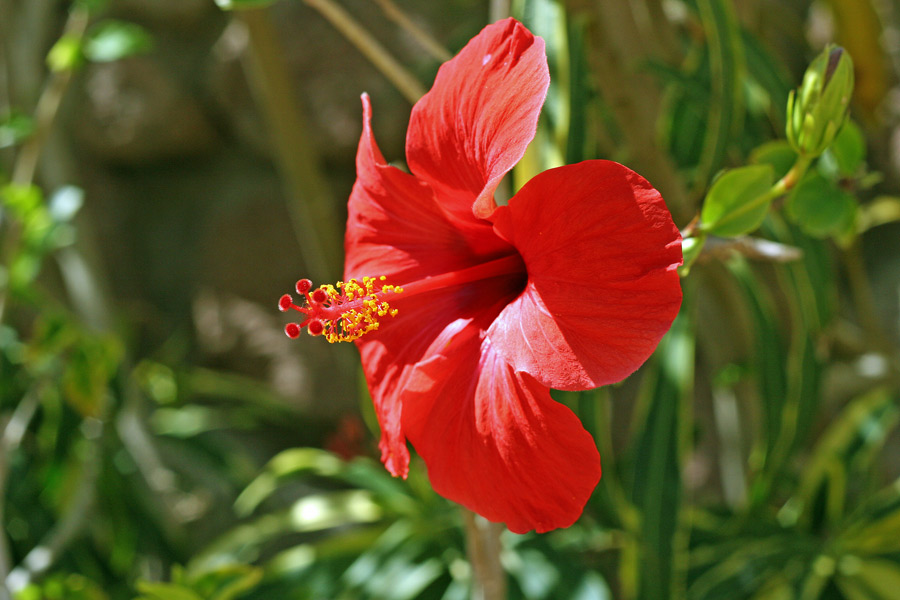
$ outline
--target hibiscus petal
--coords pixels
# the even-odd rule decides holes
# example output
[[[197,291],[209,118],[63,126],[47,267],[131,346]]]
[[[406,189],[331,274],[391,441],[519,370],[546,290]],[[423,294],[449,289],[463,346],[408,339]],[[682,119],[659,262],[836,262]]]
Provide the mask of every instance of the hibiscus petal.
[[[649,357],[677,314],[682,298],[677,268],[682,262],[681,237],[659,193],[648,182],[628,168],[610,161],[588,161],[543,172],[527,183],[505,207],[500,207],[492,217],[497,232],[520,251],[528,271],[527,289],[499,315],[487,332],[491,342],[516,371],[525,371],[547,386],[559,389],[587,389],[618,381],[632,373]]]
[[[406,145],[407,160],[413,173],[433,186],[438,196],[448,203],[475,203],[464,207],[483,219],[496,207],[493,194],[501,178],[518,162],[535,133],[539,114],[549,85],[549,76],[543,40],[534,36],[520,23],[511,18],[487,26],[461,50],[459,54],[441,67],[431,90],[417,102],[412,111]]]
[[[450,336],[467,323],[455,320],[449,324],[428,320],[427,307],[421,306],[405,312],[407,320],[421,319],[424,323],[431,323],[432,327],[410,331],[397,323],[390,323],[385,334],[365,336],[356,342],[361,355],[361,360],[381,430],[380,448],[384,465],[392,475],[405,478],[408,474],[409,454],[406,444],[406,437],[401,425],[402,394],[417,362],[421,359],[434,340],[441,337],[441,333],[446,330]]]
[[[469,214],[459,216],[448,213],[436,202],[431,187],[426,183],[386,163],[373,137],[371,126],[371,108],[368,95],[362,95],[363,110],[363,129],[356,158],[357,178],[349,200],[345,247],[346,253],[345,278],[379,275],[393,276],[391,283],[403,283],[429,276],[462,269],[481,262],[487,258],[512,253],[510,246],[496,235],[489,224]]]
[[[404,431],[426,463],[433,488],[442,495],[495,522],[505,522],[511,531],[521,533],[534,529],[540,532],[571,525],[577,520],[600,477],[600,458],[593,440],[570,410],[550,397],[549,390],[527,374],[514,372],[477,327],[466,327],[440,340],[442,350],[419,365],[406,382],[402,418]]]
[[[357,155],[357,179],[350,197],[345,245],[345,279],[385,275],[388,283],[402,284],[429,276],[463,269],[492,257],[512,253],[512,248],[494,233],[490,224],[468,213],[459,217],[448,214],[436,203],[430,186],[386,163],[373,137],[371,127],[371,109],[368,97],[363,95],[363,129]],[[381,446],[383,462],[393,475],[406,476],[409,457],[400,423],[400,393],[407,373],[424,355],[430,344],[450,322],[475,309],[478,292],[496,302],[496,292],[479,286],[468,290],[451,290],[443,294],[432,294],[408,301],[401,295],[389,301],[399,312],[397,317],[386,320],[382,329],[357,341],[382,433]],[[492,317],[499,313],[500,307],[494,307]],[[509,295],[505,288],[499,292]]]

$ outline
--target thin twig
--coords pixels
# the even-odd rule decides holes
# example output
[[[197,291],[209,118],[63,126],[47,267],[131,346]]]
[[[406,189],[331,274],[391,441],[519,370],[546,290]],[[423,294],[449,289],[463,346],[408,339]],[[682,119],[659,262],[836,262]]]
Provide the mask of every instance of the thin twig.
[[[40,155],[54,122],[63,98],[72,78],[72,69],[64,69],[51,74],[38,101],[34,114],[35,132],[23,145],[17,159],[13,172],[12,181],[20,186],[32,184]],[[89,18],[87,10],[76,5],[70,13],[63,35],[80,39],[85,33]]]
[[[470,511],[462,508],[467,538],[467,551],[469,560],[473,570],[473,600],[506,600],[506,575],[500,560],[501,545],[500,534],[504,525],[490,522]]]
[[[784,263],[799,260],[803,257],[802,249],[762,238],[746,236],[735,238],[724,238],[709,236],[697,260],[701,262],[707,258],[715,258],[719,260],[726,260],[735,252],[752,259],[777,263]]]
[[[348,13],[341,6],[330,0],[304,0],[305,4],[316,10],[321,14],[351,42],[367,59],[371,61],[380,72],[385,75],[410,103],[414,103],[426,92],[419,81],[404,67],[364,28]]]
[[[0,524],[5,523],[5,507],[6,487],[11,457],[19,446],[35,414],[40,403],[40,386],[34,386],[20,401],[6,425],[0,438]],[[4,582],[11,569],[11,558],[5,533],[0,533],[0,584]]]
[[[67,69],[51,74],[38,101],[34,114],[35,132],[23,145],[18,155],[13,169],[12,182],[25,187],[33,182],[40,156],[72,77],[71,70]],[[22,232],[20,224],[11,218],[7,224],[2,246],[0,250],[0,265],[8,268],[18,249]],[[81,38],[86,31],[89,15],[87,10],[76,6],[71,11],[65,27],[65,35]],[[8,290],[4,287],[0,289],[0,323],[3,320],[7,303]]]
[[[418,44],[435,58],[440,61],[444,62],[452,58],[452,54],[426,31],[420,27],[410,18],[391,0],[375,0],[379,5],[386,16],[398,25],[412,37],[415,39]]]
[[[290,213],[305,265],[313,277],[326,282],[341,273],[342,253],[339,242],[342,238],[342,231],[331,203],[332,196],[319,168],[319,159],[315,151],[292,84],[290,72],[268,9],[240,11],[236,14],[247,30],[250,48],[248,69],[258,101],[264,112],[276,150],[276,159],[288,187]]]

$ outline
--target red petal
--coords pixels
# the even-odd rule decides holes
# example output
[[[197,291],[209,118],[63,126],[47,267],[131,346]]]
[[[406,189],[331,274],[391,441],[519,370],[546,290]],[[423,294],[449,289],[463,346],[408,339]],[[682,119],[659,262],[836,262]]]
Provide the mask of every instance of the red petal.
[[[609,161],[589,161],[547,171],[530,180],[512,200],[493,214],[495,230],[520,250],[530,277],[525,292],[502,312],[487,332],[490,340],[516,371],[528,372],[544,385],[559,389],[586,389],[618,381],[635,371],[651,354],[677,314],[682,299],[677,267],[682,263],[681,238],[659,193],[644,179],[624,166]]]
[[[570,410],[550,397],[549,390],[525,373],[515,373],[476,327],[461,328],[451,341],[444,342],[445,349],[419,365],[409,379],[403,405],[403,426],[410,440],[425,461],[433,487],[440,494],[463,505],[492,521],[505,522],[511,531],[521,533],[534,529],[540,532],[571,525],[577,520],[600,477],[600,458],[593,440]]]
[[[363,95],[363,129],[356,159],[357,179],[350,197],[345,245],[346,255],[345,278],[380,275],[393,276],[391,283],[404,283],[428,276],[462,269],[499,255],[509,254],[512,250],[509,245],[496,235],[490,225],[468,213],[460,215],[451,214],[436,202],[431,188],[425,183],[386,163],[372,135],[370,102],[367,95]]]
[[[406,444],[406,436],[401,425],[402,396],[417,362],[424,356],[435,339],[441,339],[442,330],[447,330],[450,336],[468,321],[439,322],[429,318],[427,305],[404,311],[407,322],[419,321],[428,324],[427,328],[412,331],[400,323],[391,323],[378,335],[367,335],[356,342],[361,355],[361,360],[381,429],[382,434],[379,446],[385,466],[392,475],[405,478],[408,472],[409,454]]]
[[[514,252],[509,245],[495,234],[490,224],[474,217],[469,211],[459,216],[449,214],[437,204],[428,185],[386,163],[373,137],[371,129],[371,110],[368,97],[363,95],[364,126],[357,154],[357,179],[350,197],[345,247],[346,252],[345,279],[385,275],[388,283],[403,284],[429,276],[463,269],[497,256]],[[499,313],[498,299],[509,300],[508,288],[485,282],[468,290],[452,290],[407,300],[401,295],[389,302],[400,312],[397,317],[386,320],[379,332],[367,335],[358,342],[364,369],[382,429],[381,450],[386,467],[395,475],[405,476],[409,458],[400,424],[400,396],[407,373],[424,355],[431,343],[449,323],[468,314],[490,312],[491,319]]]
[[[406,145],[407,160],[412,172],[433,186],[440,197],[463,202],[476,202],[471,208],[477,216],[486,218],[495,207],[493,193],[501,178],[518,162],[535,133],[539,114],[550,81],[543,40],[534,36],[520,23],[511,18],[488,26],[467,44],[458,55],[440,68],[432,88],[414,107],[411,116]]]

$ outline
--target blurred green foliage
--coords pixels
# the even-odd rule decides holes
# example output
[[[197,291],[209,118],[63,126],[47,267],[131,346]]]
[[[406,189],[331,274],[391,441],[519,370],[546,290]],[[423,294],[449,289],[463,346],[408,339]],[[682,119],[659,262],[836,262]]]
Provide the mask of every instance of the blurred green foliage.
[[[537,136],[511,178],[513,188],[551,166],[597,157],[625,161],[660,187],[685,235],[684,306],[672,329],[648,364],[620,386],[554,396],[577,412],[601,449],[605,474],[578,524],[546,535],[502,535],[510,599],[889,600],[900,597],[900,475],[896,461],[900,415],[899,324],[885,322],[866,267],[897,268],[899,257],[863,250],[879,227],[896,233],[900,210],[895,157],[886,140],[899,131],[893,117],[873,109],[897,76],[870,67],[894,60],[890,49],[870,45],[897,25],[861,17],[837,22],[836,41],[857,50],[857,100],[846,119],[851,54],[841,55],[841,92],[824,107],[831,46],[816,58],[800,30],[826,13],[848,15],[847,2],[680,0],[516,0],[509,10],[546,41],[552,81]],[[462,599],[470,597],[473,575],[459,509],[431,491],[422,462],[414,460],[408,480],[393,479],[373,457],[376,424],[365,392],[357,399],[363,416],[323,417],[293,405],[262,378],[201,363],[181,329],[156,346],[133,321],[135,310],[111,296],[80,232],[91,227],[79,210],[93,198],[74,185],[51,185],[36,167],[67,91],[90,64],[117,61],[178,45],[129,20],[125,1],[64,3],[69,20],[54,24],[40,99],[30,105],[13,103],[10,80],[0,84],[0,279],[0,600]],[[260,18],[280,4],[267,0],[216,0],[220,8],[249,10],[208,17],[249,24],[250,52],[259,51]],[[407,48],[390,48],[427,88],[426,70]],[[786,42],[765,13],[770,10],[798,30]],[[356,379],[358,374],[336,359],[343,373],[326,370],[314,377]],[[487,4],[459,1],[462,10],[487,15]],[[379,6],[416,16],[417,3]],[[317,0],[305,15],[311,19],[332,2]],[[456,50],[477,28],[453,36]],[[417,26],[392,17],[414,39]],[[866,15],[885,4],[861,0]],[[289,107],[272,118],[301,119]]]

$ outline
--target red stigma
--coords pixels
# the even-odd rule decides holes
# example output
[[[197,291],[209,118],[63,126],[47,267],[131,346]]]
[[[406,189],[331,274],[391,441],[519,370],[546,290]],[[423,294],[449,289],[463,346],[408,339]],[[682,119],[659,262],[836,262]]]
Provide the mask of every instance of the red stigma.
[[[307,330],[309,334],[313,336],[317,336],[322,334],[324,330],[324,324],[319,320],[311,320],[307,325]]]
[[[299,324],[295,323],[288,323],[284,329],[285,333],[289,338],[294,339],[298,338],[301,332],[301,328]]]
[[[296,282],[296,290],[298,294],[305,295],[312,288],[312,284],[311,280],[307,279],[301,279]]]
[[[284,312],[291,308],[293,301],[290,295],[286,294],[280,298],[278,304],[280,312]]]
[[[318,287],[310,296],[312,302],[319,304],[323,304],[328,299],[328,295],[325,291]]]

